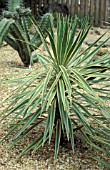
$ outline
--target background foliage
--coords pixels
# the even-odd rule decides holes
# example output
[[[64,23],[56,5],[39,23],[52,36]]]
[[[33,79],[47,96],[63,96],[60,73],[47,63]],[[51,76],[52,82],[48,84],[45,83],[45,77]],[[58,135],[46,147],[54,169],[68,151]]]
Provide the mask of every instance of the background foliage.
[[[7,3],[8,9],[8,10],[3,12],[3,18],[0,23],[0,45],[2,45],[3,41],[4,41],[17,51],[21,59],[25,66],[28,66],[32,64],[33,62],[32,52],[39,47],[42,43],[41,39],[37,32],[35,31],[32,32],[32,35],[31,32],[31,28],[35,26],[32,25],[31,19],[33,16],[31,15],[31,11],[29,8],[25,8],[23,4],[23,1],[19,0],[20,1],[12,0],[8,0],[8,5]],[[39,24],[40,28],[41,28],[43,33],[45,36],[46,38],[46,30],[45,30],[48,25],[50,14],[47,14],[43,16],[40,22],[36,22],[33,18],[34,25]],[[35,30],[34,28],[32,29]]]

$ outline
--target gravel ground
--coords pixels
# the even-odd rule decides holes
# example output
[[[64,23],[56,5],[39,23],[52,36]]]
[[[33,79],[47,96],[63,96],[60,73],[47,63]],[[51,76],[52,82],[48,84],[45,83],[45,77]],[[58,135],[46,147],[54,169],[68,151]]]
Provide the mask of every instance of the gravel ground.
[[[39,149],[37,152],[32,154],[31,152],[26,153],[23,157],[18,160],[15,159],[18,153],[24,149],[29,143],[32,139],[36,137],[36,130],[33,130],[33,132],[29,134],[30,135],[15,146],[15,147],[10,150],[8,147],[8,142],[10,141],[10,137],[6,140],[0,145],[0,170],[57,170],[106,170],[103,168],[98,166],[97,162],[92,159],[91,156],[95,156],[99,155],[99,159],[100,158],[105,156],[94,150],[85,144],[83,140],[82,141],[78,135],[77,136],[75,142],[76,147],[75,148],[75,153],[73,154],[72,152],[70,143],[66,142],[65,141],[64,146],[60,147],[60,152],[57,160],[54,161],[53,156],[54,158],[54,136],[51,143],[51,144],[46,143],[44,147]],[[22,64],[18,55],[16,51],[14,51],[11,47],[7,46],[0,48],[0,77],[2,78],[6,78],[6,79],[13,74],[14,71],[16,73],[21,72],[15,69],[19,67],[23,68],[23,64]],[[91,29],[86,41],[85,42],[84,48],[91,43],[102,34],[107,30],[99,28],[98,28],[95,28]],[[1,86],[0,87],[0,99],[1,101],[9,96],[15,87],[10,87],[9,85],[5,84]],[[4,123],[4,126],[7,122],[8,121],[4,121],[0,126],[0,138],[4,136],[6,134],[7,130],[3,125]],[[110,41],[105,45],[107,46],[103,47],[102,51],[104,50],[109,51],[110,49]],[[36,68],[40,67],[40,63],[34,64],[34,68]],[[39,127],[39,133],[42,133],[43,129],[43,127]],[[4,105],[2,105],[1,107],[0,105],[0,110],[4,109]],[[108,32],[105,38],[109,37],[109,33]]]

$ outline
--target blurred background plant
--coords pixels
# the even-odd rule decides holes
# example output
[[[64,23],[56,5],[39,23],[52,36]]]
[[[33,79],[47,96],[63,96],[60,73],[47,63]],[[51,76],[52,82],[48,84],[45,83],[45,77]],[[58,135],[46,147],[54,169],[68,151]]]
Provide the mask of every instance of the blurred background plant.
[[[6,1],[0,0],[0,22],[3,16],[2,15],[3,10],[5,10],[6,6]]]
[[[32,64],[33,62],[32,52],[39,47],[42,43],[41,39],[37,32],[33,30],[33,34],[31,34],[31,30],[32,26],[31,18],[34,18],[31,13],[31,11],[29,8],[25,8],[22,0],[17,1],[15,0],[8,0],[7,6],[7,10],[3,11],[3,17],[0,23],[0,45],[2,45],[4,41],[17,51],[21,59],[24,64],[24,66],[28,66]],[[40,27],[42,31],[46,38],[46,29],[48,26],[48,25],[50,14],[45,14],[38,23],[35,19],[33,19],[34,25],[33,27],[37,25],[37,23]],[[37,62],[37,59],[36,60]]]

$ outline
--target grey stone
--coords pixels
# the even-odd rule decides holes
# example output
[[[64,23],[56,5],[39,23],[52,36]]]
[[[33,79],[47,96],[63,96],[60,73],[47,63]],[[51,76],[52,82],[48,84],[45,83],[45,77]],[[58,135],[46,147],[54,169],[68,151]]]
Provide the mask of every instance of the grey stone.
[[[98,35],[101,35],[100,31],[96,30],[93,31]]]
[[[0,159],[0,165],[3,165],[3,161],[4,160]]]

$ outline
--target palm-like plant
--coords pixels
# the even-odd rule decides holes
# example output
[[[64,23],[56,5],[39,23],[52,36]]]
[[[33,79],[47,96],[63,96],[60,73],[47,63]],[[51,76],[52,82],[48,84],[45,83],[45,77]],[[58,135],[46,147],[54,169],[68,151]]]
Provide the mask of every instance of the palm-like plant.
[[[3,41],[6,41],[7,43],[8,44],[17,51],[21,59],[25,66],[29,66],[33,61],[32,52],[39,47],[42,43],[41,39],[37,32],[34,32],[33,35],[30,33],[31,24],[32,26],[31,19],[29,18],[33,18],[31,11],[29,8],[24,8],[22,0],[17,1],[15,0],[8,0],[8,10],[3,12],[3,18],[0,23],[0,45],[2,45]],[[48,14],[44,15],[39,23],[40,26],[45,37],[47,36],[45,30],[47,26],[48,28],[48,22],[50,15],[51,14]],[[36,25],[36,21],[34,19],[34,25]]]
[[[13,137],[11,141],[14,144],[25,137],[33,128],[38,127],[43,123],[45,128],[44,133],[39,136],[20,154],[20,156],[31,149],[35,152],[39,147],[43,146],[48,139],[50,144],[53,131],[55,131],[55,158],[57,158],[60,143],[64,138],[64,132],[66,135],[68,140],[70,140],[73,151],[74,151],[74,131],[78,130],[83,138],[88,144],[94,148],[104,152],[110,155],[108,148],[110,148],[110,144],[108,140],[110,137],[110,127],[108,126],[110,122],[110,107],[104,102],[110,99],[110,95],[109,91],[110,83],[109,85],[110,76],[109,71],[110,67],[109,64],[110,60],[109,53],[105,55],[98,59],[94,60],[95,55],[97,52],[110,37],[102,43],[102,44],[91,51],[91,48],[105,35],[103,35],[90,46],[86,50],[82,51],[82,45],[85,39],[90,28],[90,25],[85,18],[83,22],[80,30],[77,36],[75,36],[78,23],[77,16],[72,22],[72,19],[58,16],[57,25],[57,31],[55,34],[54,26],[52,18],[50,20],[50,31],[47,31],[48,36],[50,41],[51,49],[49,47],[41,30],[39,26],[36,27],[36,29],[39,34],[44,45],[48,55],[44,55],[36,54],[41,62],[44,69],[42,71],[41,69],[36,71],[32,74],[23,78],[16,80],[22,83],[15,93],[9,100],[11,100],[11,104],[6,108],[5,112],[3,112],[3,120],[8,117],[12,115],[12,119],[10,123],[11,129],[7,135],[2,139],[5,139],[8,135],[12,134],[15,130],[18,130],[16,134]],[[98,143],[102,143],[101,147]],[[16,120],[15,124],[11,125]]]

